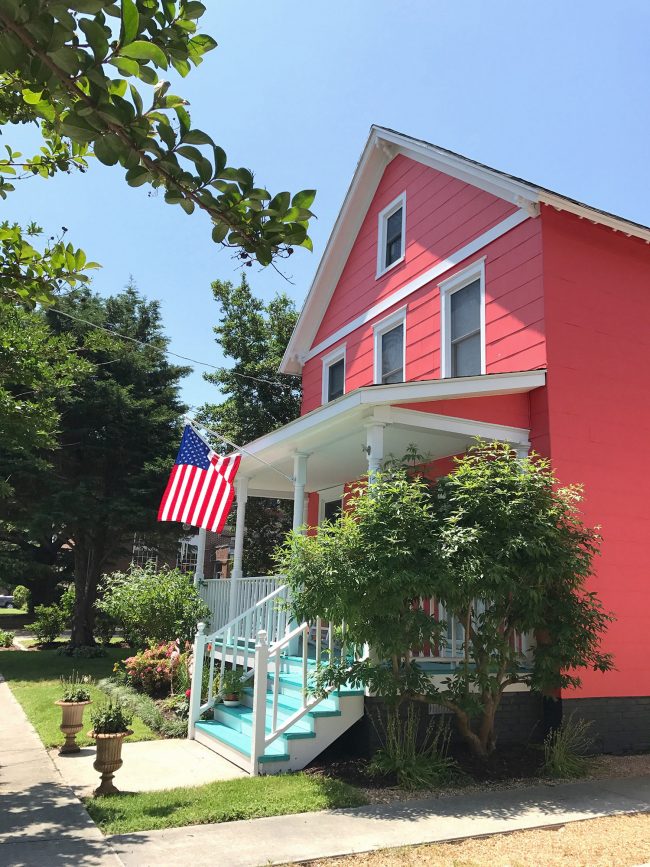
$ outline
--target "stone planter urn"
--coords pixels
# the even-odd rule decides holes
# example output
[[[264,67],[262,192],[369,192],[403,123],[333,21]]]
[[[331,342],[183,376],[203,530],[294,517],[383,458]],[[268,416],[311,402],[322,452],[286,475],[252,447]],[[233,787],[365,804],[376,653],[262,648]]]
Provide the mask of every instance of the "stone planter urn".
[[[124,739],[134,733],[130,729],[120,733],[102,734],[92,731],[87,734],[96,741],[97,752],[93,766],[101,775],[101,784],[93,793],[94,796],[118,794],[119,790],[112,783],[115,772],[121,768],[123,761],[121,757],[122,745]]]
[[[83,726],[83,715],[85,706],[92,703],[90,700],[79,702],[67,702],[62,700],[58,700],[54,703],[62,708],[62,722],[59,728],[65,736],[65,741],[58,753],[62,755],[76,753],[80,752],[80,748],[76,741],[76,736]]]

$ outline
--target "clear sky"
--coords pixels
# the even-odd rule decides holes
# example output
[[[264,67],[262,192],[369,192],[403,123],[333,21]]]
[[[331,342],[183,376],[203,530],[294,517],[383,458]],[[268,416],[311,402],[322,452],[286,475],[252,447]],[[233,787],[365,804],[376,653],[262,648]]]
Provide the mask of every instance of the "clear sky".
[[[190,100],[193,124],[208,131],[227,151],[231,164],[253,168],[258,182],[273,192],[317,188],[314,254],[298,250],[285,268],[294,283],[287,283],[271,270],[245,269],[255,291],[266,297],[283,288],[300,304],[305,296],[372,123],[378,123],[430,141],[585,202],[648,225],[650,221],[649,186],[650,3],[646,0],[310,0],[301,2],[278,0],[203,0],[209,8],[202,25],[220,44],[189,77],[171,88]],[[128,189],[121,168],[94,165],[86,175],[49,180],[31,179],[0,205],[3,220],[36,220],[50,232],[65,224],[71,240],[104,266],[94,279],[94,289],[107,294],[120,290],[131,274],[144,294],[162,300],[165,325],[175,351],[218,365],[222,361],[211,330],[218,313],[209,285],[213,279],[240,279],[232,254],[211,243],[209,220],[201,214],[187,215],[144,189]],[[215,387],[203,381],[200,368],[185,381],[184,398],[193,406],[219,397]],[[6,129],[3,140],[21,144],[14,129]]]

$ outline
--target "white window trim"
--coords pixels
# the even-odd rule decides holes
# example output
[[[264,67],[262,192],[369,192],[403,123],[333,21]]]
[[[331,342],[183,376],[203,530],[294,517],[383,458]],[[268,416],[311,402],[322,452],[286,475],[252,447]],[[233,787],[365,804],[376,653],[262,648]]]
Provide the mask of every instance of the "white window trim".
[[[380,212],[378,216],[377,251],[377,266],[376,279],[380,278],[393,268],[403,262],[405,257],[406,237],[406,192],[404,191]],[[401,207],[402,209],[401,246],[401,256],[388,266],[384,268],[385,256],[387,222],[390,216]]]
[[[403,357],[402,361],[403,373],[403,381],[407,382],[406,371],[406,314],[407,308],[405,306],[373,325],[374,339],[374,384],[382,384],[382,371],[381,340],[382,336],[387,332],[402,324],[403,332]]]
[[[344,486],[342,485],[319,491],[319,503],[318,524],[321,525],[325,519],[325,505],[331,501],[341,500],[343,504],[344,494]]]
[[[344,371],[343,394],[346,394],[346,377],[347,371],[346,344],[344,343],[326,355],[322,357],[322,405],[330,402],[328,394],[329,382],[329,368],[342,359],[344,363]]]
[[[486,374],[486,343],[485,320],[485,256],[446,280],[439,283],[441,308],[441,375],[444,379],[451,377],[451,335],[450,320],[451,305],[450,301],[451,295],[478,279],[480,280],[480,322],[481,374]]]

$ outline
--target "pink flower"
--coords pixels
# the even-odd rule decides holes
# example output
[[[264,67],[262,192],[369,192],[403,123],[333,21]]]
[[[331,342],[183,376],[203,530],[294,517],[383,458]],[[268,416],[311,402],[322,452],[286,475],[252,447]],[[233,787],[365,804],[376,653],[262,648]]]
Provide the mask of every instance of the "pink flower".
[[[191,689],[187,689],[185,693],[186,698],[189,699],[191,694]]]

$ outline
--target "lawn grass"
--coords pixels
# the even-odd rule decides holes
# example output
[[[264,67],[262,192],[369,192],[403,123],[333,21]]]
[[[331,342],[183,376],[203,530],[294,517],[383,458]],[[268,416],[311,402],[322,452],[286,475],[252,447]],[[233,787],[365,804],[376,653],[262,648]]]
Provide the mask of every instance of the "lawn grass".
[[[97,680],[111,675],[114,662],[131,654],[129,649],[110,648],[106,657],[92,659],[72,658],[59,655],[53,650],[23,652],[19,651],[4,652],[0,656],[0,670],[46,747],[59,746],[64,740],[59,727],[61,720],[61,709],[53,703],[61,696],[60,676],[70,676],[73,670]],[[151,740],[158,736],[139,719],[134,718],[132,727],[134,734],[129,740]],[[84,727],[77,737],[77,741],[81,746],[93,743],[85,734],[91,729],[90,714],[87,708],[84,719]],[[91,683],[89,689],[93,703],[104,703],[108,697]]]
[[[179,788],[170,790],[117,795],[86,800],[85,805],[91,817],[105,834],[118,834],[199,824],[207,824],[336,808],[362,806],[367,803],[363,793],[348,784],[329,778],[298,773],[285,775],[250,777],[217,782],[190,788]]]
[[[0,608],[0,616],[6,615],[11,616],[21,615],[25,615],[28,613],[23,609],[17,609],[12,607],[6,608],[2,607],[4,608]]]

